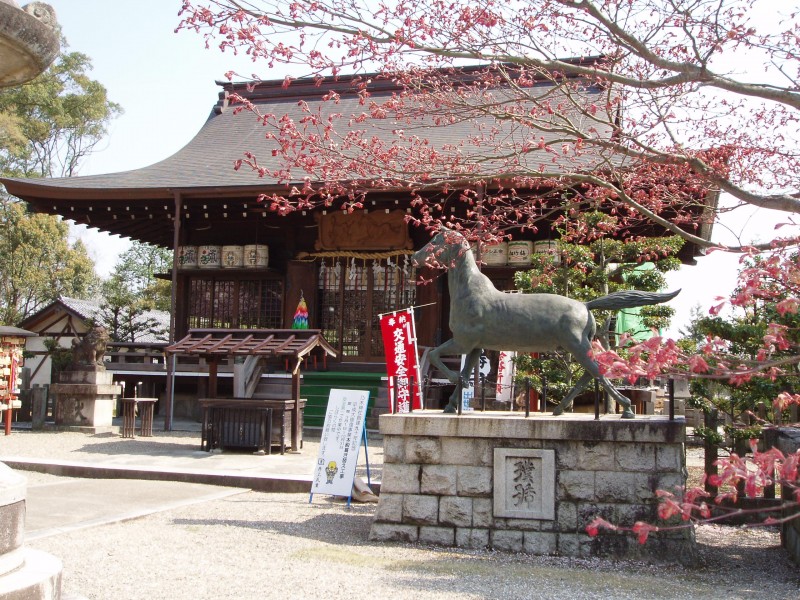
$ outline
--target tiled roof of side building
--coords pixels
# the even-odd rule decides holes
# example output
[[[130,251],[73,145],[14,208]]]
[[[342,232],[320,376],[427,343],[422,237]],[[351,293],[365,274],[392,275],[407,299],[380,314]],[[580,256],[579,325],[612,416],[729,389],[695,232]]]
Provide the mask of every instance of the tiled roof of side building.
[[[102,302],[98,299],[81,299],[61,296],[58,300],[45,307],[23,322],[28,322],[50,309],[56,304],[60,303],[80,317],[87,320],[96,318],[101,309]],[[154,310],[149,310],[142,313],[139,318],[145,320],[153,320],[157,330],[155,334],[149,331],[143,332],[136,339],[136,343],[167,343],[170,324],[170,313],[166,311]]]

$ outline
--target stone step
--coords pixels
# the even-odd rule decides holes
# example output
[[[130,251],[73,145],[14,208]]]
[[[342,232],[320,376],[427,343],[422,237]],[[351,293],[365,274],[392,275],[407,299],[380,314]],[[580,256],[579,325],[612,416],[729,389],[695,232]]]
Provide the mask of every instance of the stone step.
[[[23,547],[23,565],[19,568],[0,577],[0,599],[10,598],[12,599],[23,598],[27,600],[48,600],[61,597],[61,580],[63,568],[61,560],[51,555],[41,551]]]

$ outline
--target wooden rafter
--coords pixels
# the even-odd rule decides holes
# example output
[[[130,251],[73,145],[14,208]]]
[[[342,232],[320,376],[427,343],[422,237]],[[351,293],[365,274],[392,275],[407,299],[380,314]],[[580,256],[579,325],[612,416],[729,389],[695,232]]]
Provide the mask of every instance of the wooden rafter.
[[[211,358],[233,355],[245,355],[293,357],[302,358],[318,347],[329,355],[335,357],[337,353],[317,330],[240,330],[218,329],[192,329],[186,337],[165,348],[166,354],[180,354],[201,356]]]

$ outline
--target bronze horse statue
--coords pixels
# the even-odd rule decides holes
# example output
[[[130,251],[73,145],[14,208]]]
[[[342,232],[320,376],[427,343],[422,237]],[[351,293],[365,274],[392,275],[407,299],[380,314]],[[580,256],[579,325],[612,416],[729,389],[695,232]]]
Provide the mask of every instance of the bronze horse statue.
[[[465,388],[483,349],[541,353],[562,349],[568,351],[586,371],[552,413],[558,415],[571,408],[575,398],[594,377],[615,401],[623,407],[622,418],[634,418],[630,400],[621,394],[599,371],[597,363],[590,357],[591,343],[596,333],[596,323],[590,309],[617,310],[666,302],[675,297],[680,290],[670,293],[655,293],[636,291],[621,291],[584,303],[561,295],[544,293],[526,294],[511,294],[498,291],[487,277],[479,271],[466,238],[458,232],[443,228],[427,245],[412,256],[412,262],[417,266],[428,265],[448,269],[448,283],[451,300],[449,325],[454,337],[429,352],[430,362],[443,372],[456,388],[443,412],[456,413],[459,400],[459,378]],[[467,354],[464,366],[460,374],[446,367],[440,356]]]

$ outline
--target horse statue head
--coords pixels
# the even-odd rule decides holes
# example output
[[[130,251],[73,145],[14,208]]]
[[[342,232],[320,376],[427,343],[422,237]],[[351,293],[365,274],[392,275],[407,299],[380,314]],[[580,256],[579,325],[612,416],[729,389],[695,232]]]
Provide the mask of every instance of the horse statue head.
[[[457,231],[442,226],[437,234],[433,237],[429,243],[412,255],[411,260],[412,264],[417,267],[428,266],[441,269],[448,269],[452,267],[470,251],[470,246],[463,234]]]

